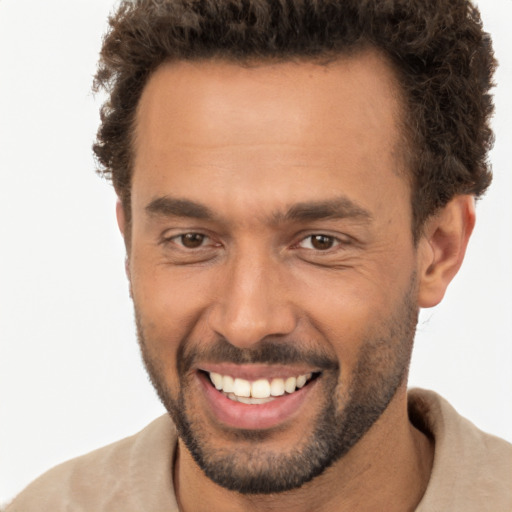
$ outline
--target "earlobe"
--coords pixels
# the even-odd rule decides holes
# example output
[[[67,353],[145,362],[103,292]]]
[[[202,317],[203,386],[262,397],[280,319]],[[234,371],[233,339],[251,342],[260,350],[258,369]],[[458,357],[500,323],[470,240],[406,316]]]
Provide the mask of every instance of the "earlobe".
[[[427,220],[423,235],[420,240],[418,249],[419,259],[419,278],[418,305],[423,308],[433,307],[441,301],[449,284],[458,271],[463,261],[468,242],[475,223],[475,201],[473,195],[460,195],[455,197],[433,217]]]

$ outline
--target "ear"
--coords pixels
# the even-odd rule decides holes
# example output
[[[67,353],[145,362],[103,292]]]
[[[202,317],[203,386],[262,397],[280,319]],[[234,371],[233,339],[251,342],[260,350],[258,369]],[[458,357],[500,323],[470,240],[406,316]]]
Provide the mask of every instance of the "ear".
[[[129,249],[126,236],[127,235],[126,231],[127,227],[126,218],[123,206],[119,198],[116,203],[116,213],[117,223],[120,231],[123,237],[125,244],[126,251],[125,264],[125,272],[129,282],[130,282],[130,272],[129,267],[130,263],[129,256]],[[130,286],[130,297],[131,295],[131,284]]]
[[[118,197],[116,204],[116,213],[117,223],[120,231],[124,239],[125,234],[126,222],[124,210],[120,199]]]
[[[458,271],[462,263],[470,236],[473,230],[475,222],[475,201],[473,195],[460,195],[455,197],[439,212],[426,222],[418,247],[419,261],[419,278],[418,305],[423,308],[433,307],[441,301],[449,284]]]

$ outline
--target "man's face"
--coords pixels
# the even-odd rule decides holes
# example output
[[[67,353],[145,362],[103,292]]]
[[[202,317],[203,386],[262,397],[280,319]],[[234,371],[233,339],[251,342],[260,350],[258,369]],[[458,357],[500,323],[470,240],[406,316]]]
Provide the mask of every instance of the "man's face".
[[[303,485],[343,455],[380,419],[381,429],[386,416],[381,416],[399,390],[403,391],[417,317],[416,255],[411,236],[410,190],[400,165],[398,94],[388,65],[375,54],[369,53],[326,65],[302,62],[243,67],[221,61],[167,64],[158,69],[146,86],[139,107],[136,125],[129,274],[143,356],[155,387],[177,424],[182,442],[208,476],[222,486],[247,493],[277,492]]]

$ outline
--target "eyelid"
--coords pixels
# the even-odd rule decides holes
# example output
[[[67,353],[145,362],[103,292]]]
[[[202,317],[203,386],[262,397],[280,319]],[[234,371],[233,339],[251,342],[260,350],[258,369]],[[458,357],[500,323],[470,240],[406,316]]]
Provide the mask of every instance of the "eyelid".
[[[341,246],[345,246],[351,244],[352,240],[349,236],[345,235],[345,236],[339,234],[335,235],[327,232],[319,231],[314,231],[316,232],[311,232],[302,236],[296,244],[294,244],[296,247],[321,253],[327,253],[337,249]],[[329,248],[324,250],[311,247],[302,247],[302,243],[315,236],[323,236],[329,238],[333,240],[333,246]]]
[[[178,243],[179,246],[184,248],[188,250],[200,249],[205,247],[209,245],[207,241],[211,238],[201,233],[191,232],[188,233],[185,233],[177,235],[170,239],[174,241],[172,242]],[[197,235],[201,237],[202,237],[200,245],[196,247],[186,247],[183,242],[183,238],[187,236],[188,235]],[[179,243],[175,241],[179,239]]]
[[[313,250],[321,252],[326,252],[338,246],[340,242],[337,238],[329,235],[319,234],[313,234],[305,237],[298,242],[299,247],[310,250]],[[332,241],[332,245],[324,250],[313,247],[313,240],[312,242],[313,237],[318,237],[321,236],[329,239]],[[309,241],[309,247],[304,247],[303,243]]]
[[[187,229],[189,230],[168,230],[161,234],[160,238],[158,242],[161,245],[172,243],[181,248],[189,250],[193,250],[193,249],[185,247],[180,240],[185,236],[189,234],[199,235],[204,237],[203,243],[195,249],[201,249],[210,244],[206,243],[207,242],[213,240],[210,235],[201,230]]]

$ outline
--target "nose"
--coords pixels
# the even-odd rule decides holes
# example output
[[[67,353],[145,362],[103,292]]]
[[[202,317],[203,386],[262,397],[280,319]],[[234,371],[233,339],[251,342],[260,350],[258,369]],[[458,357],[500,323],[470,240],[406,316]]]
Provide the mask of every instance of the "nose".
[[[286,284],[286,276],[278,261],[272,261],[272,258],[259,257],[253,253],[245,257],[241,255],[225,266],[219,278],[215,302],[209,312],[208,323],[209,327],[232,344],[240,348],[250,348],[268,336],[283,336],[291,333],[295,329],[297,321]]]

